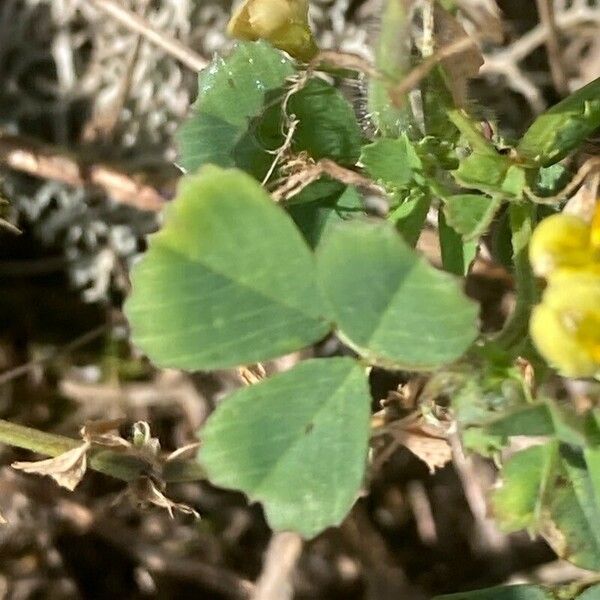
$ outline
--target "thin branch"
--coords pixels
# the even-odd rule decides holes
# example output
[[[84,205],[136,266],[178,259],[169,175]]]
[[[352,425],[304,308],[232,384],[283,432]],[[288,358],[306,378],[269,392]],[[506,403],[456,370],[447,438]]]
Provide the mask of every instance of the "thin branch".
[[[477,44],[476,38],[469,36],[465,36],[441,48],[428,57],[412,70],[403,78],[401,82],[389,90],[389,95],[392,102],[395,106],[401,106],[407,93],[411,90],[424,78],[442,61],[451,56],[462,52],[472,46]]]
[[[547,52],[549,65],[554,86],[557,92],[562,96],[568,95],[569,90],[559,42],[559,30],[556,22],[553,5],[551,0],[536,0],[539,15],[541,23],[545,26],[547,33],[545,41]]]
[[[37,177],[60,181],[75,187],[86,186],[99,187],[110,197],[116,201],[143,210],[155,212],[160,210],[164,203],[164,198],[155,188],[138,182],[131,175],[105,164],[88,164],[59,148],[41,143],[24,137],[0,133],[0,165]]]
[[[47,456],[56,457],[80,446],[82,441],[55,434],[51,434],[4,420],[0,420],[0,443],[28,450]],[[107,450],[92,450],[90,456],[89,466],[94,470],[125,481],[134,481],[148,472],[149,464],[138,457],[126,453]],[[165,482],[186,482],[204,479],[205,475],[201,466],[195,461],[172,460],[165,462],[161,475]]]
[[[197,72],[203,69],[207,66],[208,62],[205,58],[177,40],[169,37],[151,26],[147,21],[128,9],[112,0],[88,0],[89,3],[116,20],[126,28],[130,30],[138,33],[146,39],[157,46],[189,68]]]

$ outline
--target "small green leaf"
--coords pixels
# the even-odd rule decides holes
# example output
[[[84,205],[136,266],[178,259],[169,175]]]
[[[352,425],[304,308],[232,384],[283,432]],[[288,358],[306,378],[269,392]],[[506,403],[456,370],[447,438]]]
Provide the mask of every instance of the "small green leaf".
[[[437,596],[432,600],[556,600],[555,596],[548,590],[540,586],[534,585],[511,585],[509,586],[501,586],[485,589],[441,596]]]
[[[600,125],[600,77],[572,94],[545,112],[538,116],[523,136],[517,147],[517,152],[523,157],[539,165],[548,166],[558,162],[570,152],[580,146]]]
[[[415,247],[423,229],[431,203],[431,196],[419,188],[414,187],[398,207],[391,211],[387,219],[394,224],[396,228],[402,235],[405,240],[411,247]]]
[[[290,218],[251,177],[240,171],[207,166],[196,175],[181,180],[177,197],[167,208],[164,228],[150,238],[149,249],[132,271],[132,293],[124,308],[132,328],[133,339],[157,365],[194,370],[222,368],[264,360],[297,350],[318,340],[328,332],[329,324],[323,319],[324,307],[316,287],[313,256]]]
[[[456,275],[461,276],[466,275],[472,262],[475,258],[477,253],[478,245],[478,241],[464,241],[458,233],[446,223],[444,212],[440,210],[438,214],[438,226],[442,265],[445,270]]]
[[[299,92],[291,96],[288,105],[288,113],[294,115],[299,122],[293,137],[293,146],[296,152],[306,151],[313,159],[329,158],[343,165],[353,166],[359,158],[362,140],[361,130],[351,105],[336,88],[320,79],[311,79]]]
[[[477,239],[487,231],[501,203],[499,199],[486,196],[479,194],[461,194],[449,196],[443,199],[443,206],[442,208],[448,224],[467,241]]]
[[[332,314],[342,338],[369,360],[384,366],[427,370],[454,361],[462,355],[476,337],[477,306],[464,295],[455,279],[449,275],[435,269],[405,243],[389,223],[376,223],[358,219],[336,226],[321,244],[317,255],[320,285],[331,307]]]
[[[503,486],[494,493],[492,499],[494,513],[502,527],[508,531],[527,527],[542,534],[558,555],[580,567],[593,570],[600,570],[600,507],[598,503],[591,474],[584,459],[584,453],[579,449],[552,440],[541,446],[536,446],[515,454],[506,465],[502,473]]]
[[[540,168],[537,173],[535,184],[535,190],[538,195],[545,196],[552,196],[558,194],[563,187],[567,184],[570,178],[570,171],[563,165],[559,163]]]
[[[557,457],[558,447],[557,443],[549,443],[542,445],[534,446],[513,455],[505,465],[502,471],[503,486],[493,492],[492,499],[492,508],[494,516],[504,531],[511,532],[522,529],[535,529],[539,524],[544,497],[553,466]]]
[[[558,555],[583,568],[600,571],[600,506],[596,500],[590,476],[581,453],[564,445],[561,449],[561,460],[550,498],[549,512],[555,526],[545,537]]]
[[[525,183],[524,174],[521,169],[513,166],[504,155],[481,153],[474,151],[472,154],[460,161],[458,169],[452,172],[458,183],[465,187],[479,190],[490,195],[506,194],[513,196],[520,197],[523,190],[518,187],[519,182]]]
[[[415,173],[420,171],[422,167],[421,161],[412,144],[405,133],[395,140],[384,138],[364,147],[361,156],[361,161],[372,178],[391,191],[405,188],[413,181]]]
[[[283,138],[280,131],[280,113],[270,113],[275,122],[250,127],[252,120],[262,115],[267,93],[282,87],[289,76],[295,72],[294,63],[267,43],[260,41],[238,43],[228,58],[215,57],[209,66],[200,73],[198,96],[191,115],[178,132],[181,166],[191,173],[204,164],[211,163],[225,167],[239,166],[260,179],[265,173],[274,158],[265,150],[277,148]],[[266,133],[266,140],[260,133]]]
[[[363,480],[368,447],[371,400],[364,368],[348,357],[304,361],[290,370],[233,393],[221,403],[200,432],[202,443],[199,458],[214,485],[241,490],[252,500],[262,502],[270,525],[277,530],[294,530],[306,537],[313,537],[327,527],[339,524],[349,511],[357,497]]]

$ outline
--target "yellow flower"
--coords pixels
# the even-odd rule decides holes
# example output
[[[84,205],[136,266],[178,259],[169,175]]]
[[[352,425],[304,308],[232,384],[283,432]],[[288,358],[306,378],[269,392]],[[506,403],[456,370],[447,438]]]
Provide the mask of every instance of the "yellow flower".
[[[318,50],[308,23],[308,0],[245,0],[237,9],[232,16],[228,25],[228,32],[232,37],[248,40],[266,39],[274,46],[289,53],[293,57],[307,62],[314,57]]]
[[[554,215],[544,220],[535,230],[529,248],[530,262],[535,273],[547,278],[547,285],[540,304],[534,308],[530,323],[530,332],[534,343],[544,358],[565,376],[576,377],[600,376],[600,203],[591,224],[573,215],[564,214]]]

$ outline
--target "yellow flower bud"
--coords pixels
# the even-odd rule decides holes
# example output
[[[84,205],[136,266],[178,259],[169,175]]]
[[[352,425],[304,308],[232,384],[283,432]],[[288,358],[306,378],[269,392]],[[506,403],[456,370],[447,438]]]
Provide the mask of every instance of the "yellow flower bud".
[[[564,270],[553,274],[543,295],[542,303],[534,308],[530,323],[530,332],[534,343],[544,358],[562,374],[571,377],[587,377],[600,375],[600,276],[596,272]]]
[[[228,25],[228,32],[232,37],[249,40],[265,39],[274,46],[289,53],[293,57],[308,62],[316,53],[318,49],[313,38],[308,21],[308,0],[245,0],[234,13]]]

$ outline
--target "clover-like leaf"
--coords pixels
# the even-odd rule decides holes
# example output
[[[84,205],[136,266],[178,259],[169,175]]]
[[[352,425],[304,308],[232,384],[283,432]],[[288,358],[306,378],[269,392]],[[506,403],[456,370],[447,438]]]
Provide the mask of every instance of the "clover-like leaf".
[[[366,464],[370,417],[370,396],[364,368],[350,358],[306,360],[288,371],[237,391],[225,398],[200,432],[202,443],[199,458],[213,484],[223,487],[241,490],[252,500],[262,502],[270,525],[277,530],[294,530],[306,537],[314,536],[327,527],[339,524],[349,511],[359,492]]]
[[[210,163],[225,167],[237,166],[260,178],[265,174],[274,157],[266,151],[277,148],[283,140],[280,129],[279,113],[265,110],[267,94],[282,87],[287,79],[295,70],[293,62],[267,43],[261,41],[238,43],[228,58],[215,57],[209,66],[200,73],[197,99],[194,105],[192,114],[178,132],[181,166],[190,172],[205,164]],[[272,121],[264,123],[258,118],[267,113]]]
[[[432,267],[416,252],[408,246],[389,223],[377,223],[357,219],[334,227],[321,245],[317,254],[320,285],[331,308],[331,313],[341,336],[362,355],[376,363],[386,366],[419,370],[431,369],[458,359],[476,338],[477,305],[465,296],[455,278]]]
[[[150,238],[148,251],[132,271],[132,293],[126,304],[126,314],[131,324],[133,339],[157,365],[194,370],[222,368],[265,360],[299,349],[318,340],[328,332],[329,325],[323,317],[325,310],[316,286],[313,256],[291,219],[250,176],[238,170],[225,170],[208,165],[196,175],[184,178],[180,184],[177,198],[169,205],[163,229]]]

